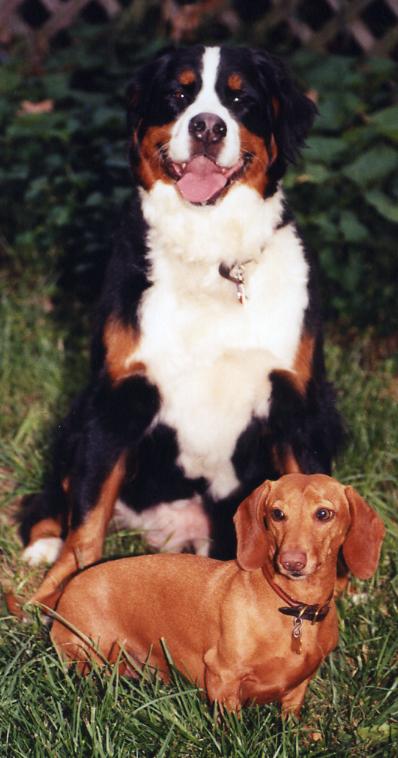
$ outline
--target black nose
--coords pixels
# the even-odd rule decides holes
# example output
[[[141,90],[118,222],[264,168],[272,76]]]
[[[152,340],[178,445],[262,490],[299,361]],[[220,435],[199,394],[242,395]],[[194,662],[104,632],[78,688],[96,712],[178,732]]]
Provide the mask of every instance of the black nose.
[[[225,136],[227,132],[227,127],[224,121],[220,117],[215,114],[209,113],[199,113],[190,120],[188,129],[190,134],[194,139],[207,144],[220,142]]]

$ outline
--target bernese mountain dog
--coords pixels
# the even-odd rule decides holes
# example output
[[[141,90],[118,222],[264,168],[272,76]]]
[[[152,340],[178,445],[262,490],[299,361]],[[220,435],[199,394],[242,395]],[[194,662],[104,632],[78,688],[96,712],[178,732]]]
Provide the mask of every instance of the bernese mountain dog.
[[[294,471],[329,473],[342,433],[332,389],[325,376],[319,304],[313,262],[301,240],[281,188],[281,178],[303,144],[315,116],[316,106],[296,88],[281,61],[259,49],[196,46],[165,52],[138,70],[130,87],[128,121],[131,166],[134,179],[133,195],[108,266],[93,337],[91,379],[57,432],[53,470],[43,494],[32,496],[22,507],[20,532],[25,544],[24,558],[30,563],[55,562],[35,597],[42,600],[75,569],[100,558],[108,525],[142,530],[151,548],[174,551],[189,550],[222,558],[234,555],[232,516],[239,502],[263,480]]]

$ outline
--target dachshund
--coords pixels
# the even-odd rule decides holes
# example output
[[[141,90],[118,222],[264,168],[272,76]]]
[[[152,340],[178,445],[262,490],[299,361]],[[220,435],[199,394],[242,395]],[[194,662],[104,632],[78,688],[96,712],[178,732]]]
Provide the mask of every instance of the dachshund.
[[[377,568],[384,529],[381,519],[351,486],[344,486],[327,475],[288,474],[275,481],[266,481],[241,503],[234,517],[238,545],[237,559],[225,562],[191,554],[162,554],[116,559],[90,566],[70,579],[58,601],[50,637],[63,659],[76,664],[81,674],[87,674],[92,662],[117,664],[121,674],[137,676],[137,669],[144,664],[156,670],[165,681],[169,681],[168,652],[178,670],[206,691],[210,702],[217,701],[225,710],[238,711],[244,704],[280,701],[283,714],[299,714],[308,684],[322,662],[338,641],[338,622],[334,599],[338,555],[341,547],[346,565],[357,578],[369,579]]]

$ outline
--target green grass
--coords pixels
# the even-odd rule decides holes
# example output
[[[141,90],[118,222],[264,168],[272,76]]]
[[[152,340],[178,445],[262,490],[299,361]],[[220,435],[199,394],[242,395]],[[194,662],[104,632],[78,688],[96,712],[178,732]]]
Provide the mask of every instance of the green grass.
[[[398,597],[397,555],[396,551],[398,500],[398,386],[392,361],[376,362],[369,357],[369,342],[356,340],[350,350],[328,344],[329,371],[338,388],[339,402],[349,430],[347,446],[335,472],[343,482],[353,484],[384,517],[388,529],[378,574],[369,583],[354,582],[355,594],[346,594],[340,601],[340,644],[310,686],[300,722],[281,723],[276,706],[246,709],[240,719],[211,712],[200,691],[177,675],[170,687],[148,677],[135,681],[96,671],[84,680],[64,668],[50,644],[47,629],[35,615],[25,625],[8,615],[3,604],[0,622],[0,755],[69,758],[73,756],[107,757],[162,756],[236,756],[240,758],[311,756],[398,756],[398,636],[396,632]],[[61,416],[74,390],[83,382],[87,367],[87,327],[76,322],[76,314],[61,322],[49,299],[55,293],[50,277],[36,270],[34,279],[10,266],[10,273],[2,279],[0,310],[0,389],[2,400],[0,455],[0,539],[2,583],[26,596],[41,574],[21,565],[12,513],[17,497],[40,487],[48,461],[50,431],[55,417]],[[124,533],[107,538],[107,553],[140,552],[144,549],[137,535]]]

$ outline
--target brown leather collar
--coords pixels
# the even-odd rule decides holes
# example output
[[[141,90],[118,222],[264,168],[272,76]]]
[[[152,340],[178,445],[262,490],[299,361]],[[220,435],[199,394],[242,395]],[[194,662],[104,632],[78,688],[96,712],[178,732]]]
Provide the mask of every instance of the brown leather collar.
[[[333,596],[333,589],[324,605],[316,604],[306,604],[293,598],[274,582],[265,565],[262,568],[262,572],[268,583],[276,594],[288,603],[288,607],[281,607],[277,610],[283,614],[292,616],[301,620],[308,620],[313,623],[322,621],[327,615],[330,609],[330,602]]]

